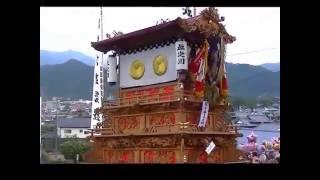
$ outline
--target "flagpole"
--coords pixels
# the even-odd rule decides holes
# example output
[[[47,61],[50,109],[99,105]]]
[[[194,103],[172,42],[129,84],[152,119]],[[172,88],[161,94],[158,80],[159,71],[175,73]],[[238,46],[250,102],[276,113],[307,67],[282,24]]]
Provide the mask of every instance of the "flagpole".
[[[94,76],[92,100],[92,104],[91,121],[91,125],[90,129],[93,131],[96,127],[97,123],[102,121],[103,116],[100,112],[95,113],[95,110],[102,107],[103,99],[104,95],[103,78],[103,67],[102,69],[103,61],[103,57],[104,53],[102,51],[100,56],[97,54],[94,70]],[[103,14],[102,7],[100,7],[100,15],[98,25],[98,37],[97,41],[102,41],[103,39]]]
[[[100,72],[101,84],[100,83],[101,87],[101,100],[103,103],[104,95],[104,88],[103,73],[103,68]],[[104,38],[103,37],[103,14],[102,5],[101,7],[101,12],[100,10],[101,14],[101,22],[100,20],[101,26],[101,42]],[[104,53],[102,51],[101,53],[101,67],[103,64],[103,57]]]

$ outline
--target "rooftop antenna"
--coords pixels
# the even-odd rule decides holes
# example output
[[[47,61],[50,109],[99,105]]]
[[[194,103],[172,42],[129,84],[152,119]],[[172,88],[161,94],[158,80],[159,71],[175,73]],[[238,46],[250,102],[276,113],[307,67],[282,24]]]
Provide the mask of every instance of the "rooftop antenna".
[[[91,125],[90,127],[92,130],[96,128],[97,123],[102,122],[103,118],[101,113],[96,112],[96,109],[101,108],[104,95],[104,88],[103,81],[104,83],[103,76],[103,70],[102,66],[103,62],[103,57],[104,53],[102,51],[100,55],[100,56],[97,54],[94,71],[93,91],[92,100],[92,104],[91,121]],[[100,29],[100,38],[98,34],[97,38],[97,41],[102,41],[103,39],[103,11],[101,6],[100,9],[100,16],[98,26],[99,31]]]

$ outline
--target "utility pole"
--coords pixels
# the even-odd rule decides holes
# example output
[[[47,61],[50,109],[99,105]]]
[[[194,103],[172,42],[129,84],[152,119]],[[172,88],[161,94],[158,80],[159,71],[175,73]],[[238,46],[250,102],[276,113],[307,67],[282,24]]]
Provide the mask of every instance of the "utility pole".
[[[56,105],[56,130],[55,145],[55,152],[58,152],[58,146],[57,148],[58,144],[58,100],[56,103],[57,107]]]
[[[196,8],[195,6],[193,12],[194,10],[194,16],[193,17],[197,16],[196,15]]]

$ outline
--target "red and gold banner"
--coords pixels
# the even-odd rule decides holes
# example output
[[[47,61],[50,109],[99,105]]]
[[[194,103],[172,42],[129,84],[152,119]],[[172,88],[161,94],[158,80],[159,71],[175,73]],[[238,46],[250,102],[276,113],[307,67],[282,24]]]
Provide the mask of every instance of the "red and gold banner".
[[[205,82],[205,76],[207,69],[207,63],[208,51],[209,45],[207,41],[205,41],[201,49],[198,49],[198,50],[195,57],[191,62],[189,65],[189,68],[192,76],[195,81],[195,95],[199,97],[203,97],[204,96]]]

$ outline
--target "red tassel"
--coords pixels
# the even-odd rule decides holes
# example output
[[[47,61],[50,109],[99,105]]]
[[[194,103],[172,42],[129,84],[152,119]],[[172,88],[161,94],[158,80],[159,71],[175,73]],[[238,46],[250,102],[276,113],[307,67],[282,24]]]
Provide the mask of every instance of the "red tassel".
[[[224,90],[228,90],[228,84],[227,80],[225,76],[223,76],[222,79],[222,89]]]
[[[228,84],[227,79],[224,75],[222,78],[222,81],[220,87],[219,86],[221,96],[225,98],[228,96]]]

